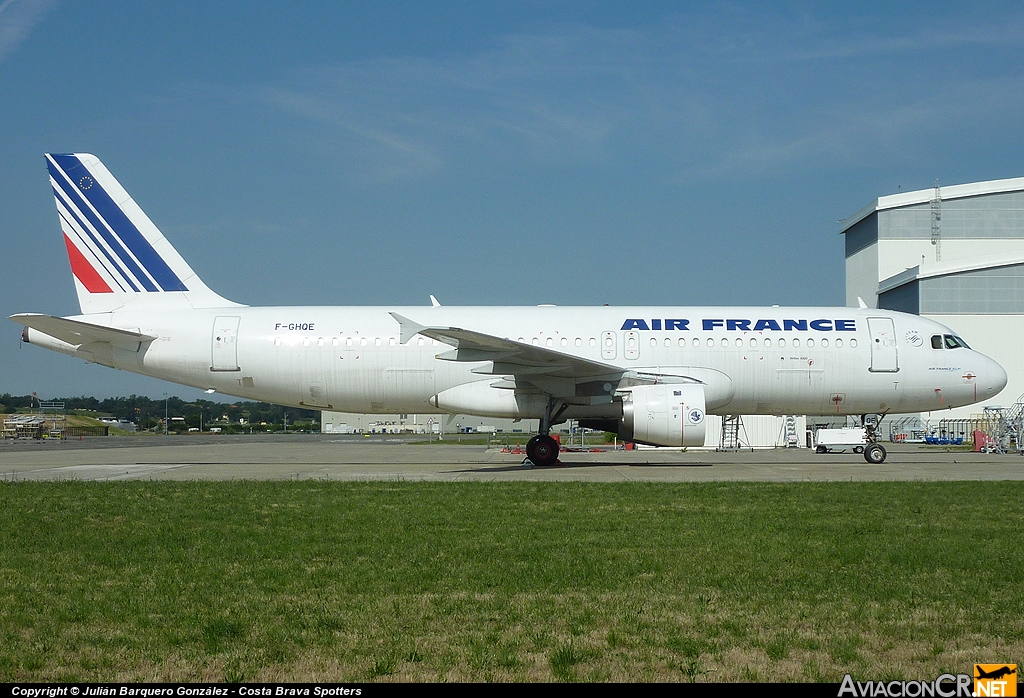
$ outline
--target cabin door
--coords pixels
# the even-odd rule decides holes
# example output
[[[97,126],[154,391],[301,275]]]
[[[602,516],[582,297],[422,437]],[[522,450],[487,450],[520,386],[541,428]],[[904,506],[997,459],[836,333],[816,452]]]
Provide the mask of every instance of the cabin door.
[[[871,342],[871,363],[870,372],[896,372],[900,369],[898,365],[897,344],[894,323],[891,318],[868,318],[867,320]]]
[[[211,371],[218,371],[231,372],[240,370],[237,359],[237,345],[238,329],[240,321],[240,317],[216,317],[212,333],[212,354]]]

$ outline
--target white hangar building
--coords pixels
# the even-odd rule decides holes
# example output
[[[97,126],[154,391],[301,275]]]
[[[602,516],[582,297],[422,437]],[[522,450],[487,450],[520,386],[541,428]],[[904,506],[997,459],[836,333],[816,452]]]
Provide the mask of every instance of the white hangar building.
[[[934,418],[963,418],[981,412],[984,406],[1011,406],[1024,391],[1024,363],[1020,360],[1024,337],[1024,177],[934,188],[880,197],[841,223],[841,233],[845,236],[846,304],[856,308],[859,297],[869,306],[918,314],[948,325],[976,349],[994,358],[1006,369],[1009,381],[1004,391],[987,403],[930,414]]]

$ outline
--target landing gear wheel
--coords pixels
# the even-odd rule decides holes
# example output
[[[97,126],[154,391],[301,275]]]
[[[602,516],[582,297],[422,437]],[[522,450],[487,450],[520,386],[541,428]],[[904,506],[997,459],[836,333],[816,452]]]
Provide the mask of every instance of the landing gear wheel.
[[[886,450],[879,444],[875,443],[867,446],[864,450],[864,457],[867,462],[873,464],[881,464],[886,459]]]
[[[527,455],[530,460],[537,466],[551,466],[557,461],[559,452],[559,445],[553,438],[547,435],[539,435],[531,438],[526,447]]]

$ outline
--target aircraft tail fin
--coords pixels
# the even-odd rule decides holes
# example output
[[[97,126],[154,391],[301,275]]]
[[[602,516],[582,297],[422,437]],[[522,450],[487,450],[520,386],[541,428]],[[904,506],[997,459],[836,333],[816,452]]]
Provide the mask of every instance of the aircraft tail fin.
[[[212,308],[239,306],[213,292],[201,280],[131,197],[97,158],[89,154],[47,154],[46,159],[69,260],[83,314],[110,312],[121,308],[150,309]]]

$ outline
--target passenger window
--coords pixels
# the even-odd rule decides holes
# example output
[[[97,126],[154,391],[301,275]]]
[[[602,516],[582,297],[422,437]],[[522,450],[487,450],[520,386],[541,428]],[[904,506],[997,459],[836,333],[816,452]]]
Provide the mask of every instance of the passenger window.
[[[942,349],[942,337],[939,335],[933,335],[931,338],[931,347],[934,349]]]

